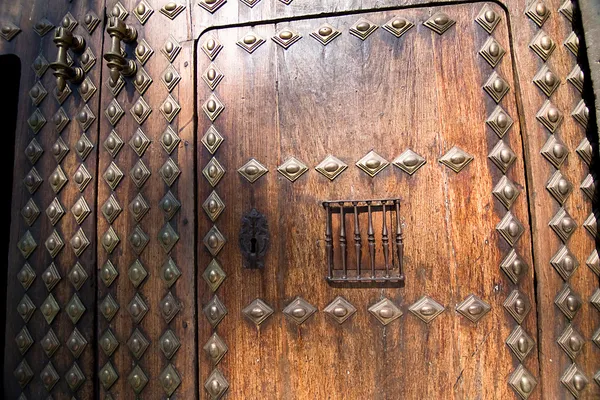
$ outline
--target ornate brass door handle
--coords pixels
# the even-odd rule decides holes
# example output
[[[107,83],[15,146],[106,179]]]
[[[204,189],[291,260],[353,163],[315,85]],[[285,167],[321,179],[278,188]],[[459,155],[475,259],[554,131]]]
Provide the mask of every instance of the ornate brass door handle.
[[[107,30],[108,33],[111,37],[111,46],[109,51],[105,53],[103,57],[107,62],[110,72],[110,77],[112,82],[117,82],[121,74],[124,76],[131,76],[135,74],[137,70],[137,66],[134,60],[127,60],[124,56],[121,49],[121,41],[128,43],[135,41],[137,38],[137,33],[136,29],[128,25],[117,17],[113,16],[108,19]]]
[[[72,67],[68,64],[67,57],[67,52],[70,48],[75,52],[79,53],[83,51],[86,45],[85,41],[81,36],[73,35],[71,31],[63,26],[59,26],[55,31],[53,42],[58,46],[57,60],[49,65],[54,71],[54,75],[56,79],[58,91],[61,92],[65,89],[67,80],[75,83],[79,83],[83,81],[85,74],[82,68],[78,67]]]

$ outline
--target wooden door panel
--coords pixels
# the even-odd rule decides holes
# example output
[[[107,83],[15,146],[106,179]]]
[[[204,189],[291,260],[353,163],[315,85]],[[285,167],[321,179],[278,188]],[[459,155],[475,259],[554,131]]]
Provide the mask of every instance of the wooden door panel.
[[[199,308],[210,307],[217,296],[228,311],[215,330],[229,348],[217,367],[231,384],[229,396],[276,398],[385,398],[389,396],[440,398],[451,388],[459,398],[508,396],[511,389],[503,383],[519,363],[504,342],[517,324],[502,304],[517,289],[532,307],[521,325],[535,340],[536,330],[531,267],[515,286],[501,271],[500,265],[512,248],[496,228],[509,213],[491,192],[504,175],[489,157],[500,139],[485,122],[498,105],[482,88],[494,71],[511,87],[499,104],[515,122],[503,139],[517,158],[505,174],[520,193],[509,212],[522,224],[524,234],[513,247],[528,266],[531,262],[525,178],[511,57],[508,52],[494,69],[478,52],[490,35],[473,21],[482,8],[471,4],[444,7],[410,9],[215,30],[201,36],[198,45],[198,139],[212,126],[203,109],[213,95],[225,106],[212,125],[225,139],[213,156],[226,172],[214,188],[226,206],[214,225],[227,241],[215,258],[199,240],[199,263],[205,269],[216,259],[228,276],[214,295],[201,280]],[[372,288],[330,287],[324,278],[327,273],[325,237],[326,214],[320,202],[339,199],[362,200],[400,197],[404,244],[405,285],[400,288]],[[271,239],[263,270],[244,269],[238,244],[241,218],[254,207],[267,217]],[[372,177],[354,165],[372,150],[390,163],[409,148],[427,160],[412,176],[391,165]],[[348,32],[361,17],[382,26],[396,15],[416,24],[399,39],[380,27],[365,42]],[[456,312],[456,307],[472,293],[491,306],[491,312],[474,324]],[[405,314],[384,328],[366,309],[385,297],[391,299]],[[213,63],[224,76],[213,92],[201,78],[211,63],[201,48],[214,38],[223,46]],[[408,308],[426,294],[446,309],[428,325],[413,315]],[[299,326],[281,311],[299,295],[320,311]],[[338,296],[345,297],[358,311],[341,325],[322,310]],[[240,312],[257,297],[276,311],[257,328]],[[474,158],[458,174],[438,161],[456,145]],[[347,169],[331,181],[314,169],[330,154],[348,165]],[[441,36],[422,24],[437,11],[445,12],[457,23]],[[309,170],[292,183],[276,169],[292,156],[307,166]],[[254,158],[269,171],[252,184],[236,171]],[[325,23],[343,33],[325,46],[309,35]],[[303,37],[286,50],[270,39],[286,28]],[[266,41],[251,53],[236,44],[250,33]],[[492,35],[504,49],[509,49],[507,26],[502,21]],[[199,379],[211,383],[213,365],[203,353]],[[203,176],[199,182],[198,210],[213,189]],[[213,331],[203,316],[199,321],[200,345],[208,340]],[[205,214],[199,221],[199,237],[210,236],[213,224]],[[212,155],[203,147],[198,160],[199,168],[211,168]],[[531,371],[537,371],[537,357],[534,351],[523,363]],[[353,236],[348,231],[348,251],[353,253]],[[362,251],[368,252],[364,233]],[[378,252],[382,251],[377,231]]]

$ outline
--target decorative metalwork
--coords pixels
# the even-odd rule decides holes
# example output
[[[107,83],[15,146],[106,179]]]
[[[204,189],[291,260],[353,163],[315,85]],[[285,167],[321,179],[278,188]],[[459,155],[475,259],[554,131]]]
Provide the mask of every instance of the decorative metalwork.
[[[170,256],[165,262],[162,267],[161,272],[161,276],[169,288],[178,280],[181,275],[181,273],[177,266]]]
[[[550,70],[545,63],[542,67],[534,77],[532,82],[535,84],[543,91],[546,96],[550,97],[560,85],[560,79]]]
[[[32,64],[32,68],[37,77],[40,78],[42,77],[49,67],[49,64],[45,57],[41,54],[39,54],[33,62]]]
[[[281,165],[277,169],[282,175],[292,182],[296,180],[307,171],[308,171],[308,167],[300,161],[294,157],[290,157]]]
[[[139,67],[136,74],[133,84],[135,88],[140,95],[143,95],[152,83],[153,81],[149,74],[145,70],[143,67]],[[142,119],[143,113],[144,110],[148,110],[148,115],[151,110],[148,105],[144,101],[144,105],[140,104],[141,105],[135,104],[130,111],[136,120],[137,121]],[[145,108],[139,108],[145,106]],[[137,114],[140,113],[140,115]]]
[[[595,181],[594,177],[590,174],[588,174],[584,180],[582,182],[580,186],[580,189],[592,200],[596,197],[595,182]]]
[[[298,296],[283,310],[283,313],[293,320],[297,325],[301,325],[303,323],[318,310],[305,300]]]
[[[112,226],[109,227],[109,228],[102,237],[102,245],[105,250],[108,254],[111,254],[116,247],[120,241],[119,237],[118,236],[114,230]]]
[[[160,13],[172,20],[176,18],[185,8],[185,6],[183,5],[178,4],[175,2],[169,2],[163,6],[160,10]]]
[[[600,276],[600,257],[598,251],[599,250],[594,249],[586,261],[586,265],[598,276]]]
[[[32,226],[35,221],[39,215],[40,211],[33,199],[29,199],[25,206],[22,208],[21,213],[22,216],[28,226]]]
[[[205,388],[211,397],[211,400],[217,400],[221,398],[225,394],[229,387],[229,383],[218,369],[214,369],[213,371],[207,379],[204,385]]]
[[[34,86],[30,89],[29,93],[32,103],[34,106],[38,106],[47,95],[47,91],[46,90],[40,81],[37,81]]]
[[[114,159],[122,147],[124,143],[117,133],[113,129],[107,138],[104,142],[104,147]]]
[[[414,174],[416,171],[426,163],[425,159],[410,149],[407,149],[391,163],[405,172],[410,175]]]
[[[508,243],[510,246],[514,246],[521,237],[525,230],[523,226],[517,218],[509,210],[495,228]]]
[[[471,294],[462,302],[457,306],[456,310],[461,314],[472,322],[477,322],[490,311],[491,308],[489,304],[485,302],[475,295]]]
[[[593,155],[593,151],[592,146],[587,137],[584,137],[583,139],[576,149],[577,154],[581,157],[584,162],[589,166],[592,164]]]
[[[61,277],[54,263],[51,263],[44,272],[41,277],[48,292],[51,292],[61,279]]]
[[[525,10],[525,14],[532,20],[541,28],[550,15],[550,11],[548,7],[541,0],[537,0],[532,2]]]
[[[561,6],[559,7],[558,12],[564,15],[567,20],[572,23],[573,15],[573,6],[571,0],[565,0]]]
[[[129,144],[136,154],[140,157],[142,157],[144,153],[150,144],[151,141],[139,127],[134,134],[129,142]]]
[[[133,320],[138,325],[144,317],[148,311],[148,307],[145,302],[142,298],[139,293],[136,293],[131,301],[128,306],[128,311]]]
[[[180,306],[179,303],[172,294],[171,292],[168,292],[166,296],[161,300],[160,304],[160,308],[161,314],[167,323],[170,323],[180,310]]]
[[[214,225],[208,232],[204,238],[203,242],[205,246],[213,256],[216,256],[224,246],[226,241],[224,237],[217,227]]]
[[[163,115],[168,122],[171,123],[175,117],[179,112],[181,108],[180,106],[172,96],[168,95],[167,99],[163,103],[160,108],[160,110]]]
[[[17,275],[17,278],[25,290],[28,290],[31,285],[35,279],[36,275],[35,272],[28,263],[25,263],[21,269],[19,271]]]
[[[576,64],[572,70],[567,76],[567,81],[573,85],[579,92],[583,92],[585,78],[584,73],[579,65],[580,64]],[[580,102],[580,103],[583,102],[583,98]]]
[[[280,30],[276,35],[271,38],[273,41],[285,49],[287,49],[302,38],[302,36],[296,32],[288,28],[283,28],[285,29]]]
[[[32,115],[28,118],[27,122],[29,126],[32,130],[34,134],[37,134],[42,128],[46,123],[46,119],[40,111],[40,110],[36,108],[36,109]]]
[[[42,148],[35,138],[33,138],[26,148],[25,150],[25,154],[28,159],[33,166],[39,159],[43,153],[43,149]]]
[[[402,311],[390,300],[387,298],[385,298],[369,307],[368,310],[381,324],[385,326],[395,320],[399,318],[403,315]]]
[[[513,151],[504,141],[500,140],[490,153],[488,156],[500,170],[504,173],[506,173],[516,160],[517,156]]]
[[[100,22],[99,18],[94,11],[90,10],[85,14],[84,19],[84,25],[89,34],[91,35]]]
[[[484,85],[483,88],[497,104],[498,104],[507,93],[510,89],[508,82],[503,78],[495,71],[490,75],[490,76]]]
[[[583,371],[582,372],[576,364],[571,364],[569,368],[565,372],[561,378],[561,382],[569,391],[575,398],[579,398],[581,393],[587,386],[589,382]]]
[[[42,304],[40,308],[46,322],[50,325],[60,310],[60,308],[57,302],[52,293],[50,293],[46,298]],[[18,310],[22,317],[21,308],[24,300],[29,300],[29,297],[25,298],[26,294],[19,306]],[[32,313],[35,308],[32,303],[28,309]],[[22,318],[28,323],[28,319]]]
[[[140,255],[146,246],[149,241],[149,238],[139,225],[136,225],[133,231],[129,237],[130,244],[137,255]]]
[[[583,224],[584,227],[594,239],[598,236],[598,228],[596,215],[592,212],[586,219]]]
[[[199,5],[206,10],[211,13],[213,13],[223,5],[225,4],[227,0],[200,0],[198,4]]]
[[[237,45],[246,51],[251,54],[266,41],[254,32],[251,31],[242,38],[236,42]]]
[[[21,388],[25,388],[30,381],[33,377],[33,372],[24,358],[19,364],[15,370],[14,375]]]
[[[444,33],[454,25],[455,21],[446,14],[442,12],[437,12],[424,22],[423,25],[427,27],[435,32],[440,35]]]
[[[17,246],[25,259],[29,258],[29,257],[37,247],[37,244],[29,231],[26,231],[17,244]]]
[[[508,338],[507,337],[506,343],[513,352],[522,363],[523,361],[535,346],[535,342],[533,340],[521,326],[517,325],[513,330]]]
[[[46,390],[47,390],[49,393],[59,380],[60,378],[53,365],[50,360],[41,372],[40,378]]]
[[[49,180],[50,186],[55,194],[59,192],[64,186],[68,180],[61,166],[59,164],[50,176]]]
[[[173,160],[170,157],[163,165],[159,170],[159,174],[164,181],[168,186],[172,186],[176,179],[177,179],[181,172]]]
[[[177,40],[176,40],[171,34],[161,49],[161,52],[170,63],[174,61],[181,50],[181,46]]]
[[[396,37],[399,38],[403,35],[409,30],[414,27],[413,23],[403,18],[399,17],[394,17],[391,19],[382,26],[382,28]]]
[[[175,68],[170,64],[161,76],[161,81],[167,90],[170,92],[174,89],[181,79],[181,77]]]
[[[127,345],[133,356],[138,360],[142,357],[145,352],[150,344],[148,340],[140,330],[137,327],[127,341]]]
[[[151,174],[150,170],[146,166],[142,159],[139,159],[130,171],[130,176],[135,185],[139,189],[143,186]]]
[[[15,339],[16,344],[19,351],[21,355],[25,354],[34,342],[26,326],[25,325],[17,335]]]
[[[560,238],[564,242],[566,243],[575,230],[577,226],[576,222],[574,221],[564,208],[561,208],[548,224]]]
[[[128,377],[128,382],[136,394],[140,394],[149,381],[146,375],[139,365],[136,365],[131,372]]]
[[[158,233],[158,238],[159,242],[165,253],[169,253],[172,249],[179,239],[179,235],[177,233],[173,228],[169,222],[167,222]]]
[[[171,359],[176,353],[180,346],[180,342],[174,332],[169,328],[161,337],[159,340],[159,346],[161,350],[167,359]]]
[[[495,197],[509,210],[514,202],[520,194],[520,189],[511,181],[505,176],[503,176],[492,191]]]
[[[142,264],[139,259],[136,259],[130,266],[128,270],[128,276],[131,282],[136,289],[140,286],[147,276],[148,275],[146,270]]]
[[[117,186],[121,180],[123,176],[123,174],[116,164],[112,161],[111,163],[104,173],[103,177],[106,182],[112,190],[115,190]]]
[[[107,322],[110,322],[114,317],[118,311],[119,307],[118,303],[114,299],[110,293],[100,302],[100,310]]]
[[[550,263],[556,270],[565,281],[568,281],[569,279],[579,266],[579,263],[575,256],[571,253],[567,247],[563,245],[553,257],[551,258]]]
[[[121,207],[118,203],[113,193],[104,204],[101,209],[104,216],[111,225],[123,209]]]
[[[99,376],[100,382],[105,390],[109,390],[116,381],[118,379],[118,375],[111,362],[107,360],[107,363],[101,368],[99,372]]]
[[[92,50],[90,47],[87,47],[85,51],[81,54],[80,59],[80,65],[84,72],[89,72],[91,69],[95,64],[97,60],[97,59]],[[72,92],[71,91],[69,87],[65,85],[65,89],[68,89],[68,93]],[[62,101],[59,100],[59,101],[62,105]]]
[[[172,364],[169,364],[163,371],[159,377],[159,380],[163,389],[167,395],[167,396],[171,396],[181,383],[181,378]]]
[[[217,295],[214,295],[211,299],[205,306],[203,309],[203,311],[210,325],[214,328],[220,323],[227,313],[227,309],[225,307],[219,299]]]
[[[528,298],[522,293],[518,289],[514,289],[503,304],[505,308],[517,322],[518,324],[522,324],[525,318],[531,310],[531,305]]]
[[[378,25],[375,24],[365,18],[361,18],[349,28],[350,33],[355,36],[364,41],[369,36],[376,30],[378,29]]]
[[[29,296],[25,293],[17,306],[17,311],[26,324],[30,319],[34,312],[36,308]],[[48,298],[42,305],[42,312],[45,316],[48,310],[52,311],[51,307],[50,309],[46,305]],[[49,296],[49,299],[51,295],[53,300],[54,298],[51,293]],[[57,308],[59,306],[56,304]]]
[[[120,119],[124,114],[124,112],[117,100],[114,97],[113,99],[105,111],[105,114],[111,124],[111,125],[115,126]]]
[[[561,166],[568,156],[569,151],[566,145],[555,135],[550,135],[548,139],[542,148],[541,153],[552,165],[558,169]]]
[[[555,303],[568,319],[571,320],[573,319],[581,307],[582,301],[579,295],[571,289],[572,288],[566,283],[558,294],[555,299]]]
[[[524,400],[528,399],[533,392],[537,385],[537,381],[533,375],[522,365],[519,365],[517,369],[513,373],[510,377],[508,382],[512,389]]]
[[[166,195],[163,197],[159,203],[159,207],[161,208],[164,213],[167,220],[170,220],[181,207],[181,204],[174,196],[171,191],[168,191]]]
[[[68,348],[72,354],[75,359],[79,358],[86,346],[87,342],[76,327],[73,331],[67,340],[66,344]]]
[[[125,7],[118,1],[113,7],[110,14],[114,17],[118,18],[121,20],[125,20],[129,14]]]
[[[564,42],[564,46],[576,57],[578,56],[579,48],[579,39],[576,33],[572,31]]]
[[[179,144],[181,140],[177,134],[173,130],[169,125],[166,129],[161,136],[160,142],[163,148],[167,153],[167,154],[171,154]]]
[[[573,361],[581,351],[583,347],[585,341],[583,337],[574,329],[572,325],[568,325],[567,327],[557,340],[557,342],[560,346]]]
[[[141,96],[132,107],[130,110],[130,112],[136,122],[140,125],[145,121],[150,114],[152,110]]]
[[[223,103],[218,99],[214,93],[211,93],[210,97],[206,100],[202,106],[203,110],[210,120],[214,122],[219,115],[223,111],[224,107]]]
[[[242,310],[242,314],[252,322],[258,327],[275,312],[273,309],[263,301],[260,299],[256,299],[247,306]],[[207,351],[207,346],[209,343],[204,347],[208,354],[213,358],[211,352]],[[214,364],[218,363],[218,359]],[[210,342],[213,338],[211,336]]]
[[[77,323],[86,310],[85,306],[83,304],[79,298],[76,292],[66,306],[66,312],[73,324]]]
[[[138,45],[137,45],[134,53],[136,58],[141,65],[144,65],[151,56],[153,55],[154,51],[150,45],[143,38],[138,40]]]
[[[370,176],[373,177],[386,168],[389,164],[389,162],[372,150],[357,162],[356,165]]]
[[[211,220],[211,221],[215,222],[224,209],[225,205],[221,198],[218,195],[216,191],[212,191],[211,193],[204,202],[202,206],[204,210],[208,216]]]
[[[138,193],[129,205],[129,209],[134,218],[135,222],[140,222],[146,214],[150,208],[148,204],[141,193]]]
[[[141,24],[144,25],[153,13],[154,11],[150,5],[146,0],[141,0],[134,9],[133,12],[134,16],[138,19]]]
[[[556,45],[553,39],[542,30],[541,28],[529,44],[529,46],[543,61],[547,61],[550,56],[555,49]]]
[[[41,37],[43,37],[55,27],[48,19],[44,18],[39,21],[33,26],[33,30]]]
[[[428,296],[424,296],[411,306],[408,308],[411,312],[425,323],[429,323],[444,311],[445,307],[438,303],[434,300]]]
[[[226,353],[228,351],[228,347],[225,343],[216,332],[214,332],[204,346],[203,349],[208,356],[212,360],[213,365],[217,365]]]
[[[461,171],[473,160],[473,156],[456,146],[454,146],[443,156],[439,160],[439,162],[445,165],[457,173]]]
[[[250,183],[254,183],[256,181],[261,177],[268,172],[268,169],[255,159],[251,158],[248,162],[238,169],[238,173],[248,180]]]
[[[87,279],[88,275],[80,263],[77,261],[70,271],[67,276],[69,280],[73,286],[76,290],[80,290],[83,285]]]
[[[336,38],[341,35],[341,32],[336,29],[328,24],[323,24],[319,29],[309,34],[315,39],[324,46],[328,44]]]
[[[334,320],[340,324],[342,324],[356,312],[356,308],[344,298],[338,295],[323,311],[331,316]]]
[[[52,258],[55,258],[62,248],[64,247],[64,243],[57,231],[53,230],[51,234],[47,239],[45,243],[46,248]]]
[[[270,236],[267,221],[265,216],[253,208],[250,212],[246,213],[242,218],[241,227],[239,235],[239,244],[242,255],[243,263],[244,267],[251,269],[264,268],[264,258],[269,245]]]
[[[21,32],[21,29],[17,26],[11,22],[4,22],[4,23],[0,29],[0,37],[7,41],[11,41],[17,34]]]
[[[496,67],[506,52],[504,48],[492,37],[489,37],[480,50],[479,53],[492,67]]]
[[[213,36],[209,36],[202,46],[203,51],[212,62],[217,56],[222,49],[223,47],[219,41]]]
[[[506,274],[510,278],[513,283],[517,284],[523,275],[524,276],[526,274],[528,267],[524,260],[518,255],[514,248],[509,253],[504,259],[500,265],[500,267]]]
[[[212,187],[215,187],[221,179],[225,173],[224,169],[214,156],[208,163],[205,167],[202,172],[204,176]]]
[[[32,168],[26,176],[23,181],[24,184],[30,194],[33,194],[39,187],[43,181],[43,180],[34,166]]]
[[[211,261],[203,273],[202,277],[206,282],[211,290],[215,293],[219,287],[226,277],[226,274],[216,259],[212,259]]]
[[[562,121],[563,117],[561,112],[548,100],[546,100],[541,108],[536,115],[536,119],[540,122],[552,133],[554,133]]]
[[[550,192],[557,202],[563,205],[571,193],[573,188],[572,184],[565,178],[558,169],[551,177],[548,182],[546,186],[547,190]]]

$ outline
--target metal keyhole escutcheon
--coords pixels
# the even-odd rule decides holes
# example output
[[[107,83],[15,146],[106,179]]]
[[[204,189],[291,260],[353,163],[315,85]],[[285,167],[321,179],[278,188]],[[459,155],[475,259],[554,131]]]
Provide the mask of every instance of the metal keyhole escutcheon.
[[[270,238],[268,228],[268,224],[265,216],[254,208],[242,217],[239,239],[239,244],[242,255],[244,267],[251,269],[264,268],[264,257],[268,248]]]

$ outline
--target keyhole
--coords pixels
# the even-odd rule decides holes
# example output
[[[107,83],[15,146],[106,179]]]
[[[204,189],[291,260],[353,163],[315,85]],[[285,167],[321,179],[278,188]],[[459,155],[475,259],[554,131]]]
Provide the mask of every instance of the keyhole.
[[[251,253],[254,254],[257,252],[256,249],[256,245],[257,241],[256,238],[253,237],[251,240]]]

